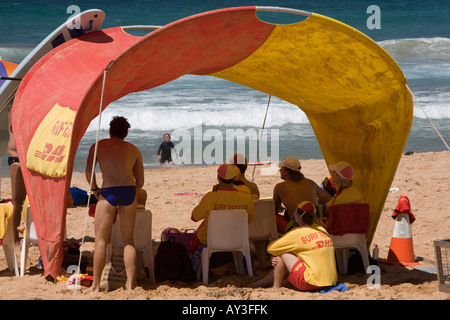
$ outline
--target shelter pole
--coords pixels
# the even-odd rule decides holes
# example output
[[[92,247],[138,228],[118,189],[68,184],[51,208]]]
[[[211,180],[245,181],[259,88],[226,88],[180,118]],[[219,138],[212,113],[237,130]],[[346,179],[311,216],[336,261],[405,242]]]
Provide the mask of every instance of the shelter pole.
[[[257,163],[257,162],[259,158],[259,149],[262,138],[262,136],[266,121],[268,111],[271,99],[271,95],[269,95],[269,99],[267,104],[266,111],[265,115],[261,132],[259,142],[257,148],[257,157],[253,167],[252,178],[252,183],[254,180],[254,176]]]
[[[0,80],[12,80],[19,81],[23,80],[21,78],[7,77],[0,76]]]
[[[86,209],[84,228],[82,236],[82,242],[80,246],[80,252],[78,264],[76,280],[75,279],[74,299],[77,288],[79,282],[80,284],[80,276],[81,270],[80,268],[83,249],[86,230],[87,222],[87,218],[89,213],[89,209],[93,179],[95,172],[96,158],[99,139],[100,130],[101,122],[104,92],[106,77],[107,72],[110,70],[114,63],[113,59],[106,67],[103,74],[103,79],[101,95],[100,103],[99,108],[98,125],[94,150],[94,154],[93,159],[91,176]]]
[[[418,104],[420,108],[424,113],[430,123],[437,133],[438,135],[441,139],[449,151],[450,151],[450,148],[440,133],[431,120],[425,112],[416,96],[414,95],[412,91],[408,85],[407,83],[406,86],[409,91]]]

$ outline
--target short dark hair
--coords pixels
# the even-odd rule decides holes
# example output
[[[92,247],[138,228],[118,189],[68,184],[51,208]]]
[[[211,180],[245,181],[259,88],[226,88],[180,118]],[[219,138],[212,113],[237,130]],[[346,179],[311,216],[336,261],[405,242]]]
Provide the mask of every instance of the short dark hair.
[[[219,176],[218,177],[220,180],[221,181],[225,184],[230,184],[234,182],[234,178],[228,179],[224,179]]]
[[[234,164],[240,171],[243,175],[244,174],[247,168],[247,164]]]
[[[306,224],[311,225],[314,223],[316,216],[317,215],[313,212],[306,212],[302,210],[299,208],[297,208],[297,212],[301,217],[301,218]]]
[[[114,116],[111,121],[110,124],[110,133],[112,136],[117,137],[123,139],[128,135],[128,129],[131,127],[127,119],[123,117],[119,116]]]

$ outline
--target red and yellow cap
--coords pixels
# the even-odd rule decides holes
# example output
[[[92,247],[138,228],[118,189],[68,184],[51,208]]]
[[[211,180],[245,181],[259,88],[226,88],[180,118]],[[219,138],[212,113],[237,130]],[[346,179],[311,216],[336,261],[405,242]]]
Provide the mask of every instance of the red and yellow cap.
[[[310,212],[315,213],[316,211],[315,207],[313,203],[309,201],[303,201],[298,205],[298,209],[302,210],[304,212]]]
[[[338,175],[347,180],[352,180],[354,173],[353,167],[348,163],[344,161],[341,161],[336,164],[328,166],[330,171],[335,171]]]
[[[217,171],[219,177],[223,179],[228,180],[235,178],[236,174],[236,168],[234,165],[228,164],[223,164],[221,165],[220,165]]]

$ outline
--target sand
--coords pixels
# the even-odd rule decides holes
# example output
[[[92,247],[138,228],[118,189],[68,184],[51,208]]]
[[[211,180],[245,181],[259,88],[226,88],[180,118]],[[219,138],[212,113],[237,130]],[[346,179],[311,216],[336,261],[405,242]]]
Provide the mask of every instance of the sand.
[[[68,288],[65,282],[53,283],[44,279],[42,270],[35,268],[40,253],[36,246],[32,246],[29,251],[25,277],[16,277],[8,270],[3,250],[0,250],[0,299],[25,300],[217,300],[420,300],[444,300],[449,294],[439,291],[436,273],[420,271],[413,267],[379,264],[382,271],[380,289],[370,289],[367,285],[367,276],[363,274],[339,275],[339,282],[348,286],[350,290],[343,292],[318,293],[300,292],[288,285],[279,290],[269,288],[251,289],[248,285],[258,278],[229,274],[221,277],[217,274],[211,277],[208,285],[198,282],[189,285],[179,281],[166,281],[153,284],[147,279],[142,279],[131,293],[119,288],[111,292],[89,293],[85,289],[74,291]],[[433,269],[435,257],[433,240],[450,239],[450,210],[447,204],[450,180],[450,152],[440,152],[408,155],[403,156],[391,187],[399,188],[398,192],[389,192],[370,250],[378,243],[380,259],[387,256],[395,222],[391,216],[402,194],[409,197],[416,220],[411,226],[413,236],[414,252],[420,267],[429,267]],[[199,196],[175,195],[177,193],[206,193],[216,182],[216,166],[204,166],[200,167],[166,168],[145,171],[145,188],[149,195],[146,206],[153,214],[152,240],[155,255],[160,241],[161,231],[168,227],[183,229],[197,228],[198,224],[190,220],[191,211],[200,200]],[[80,242],[84,233],[85,239],[83,254],[91,259],[94,246],[94,218],[86,217],[87,209],[82,206],[67,209],[67,239]],[[324,160],[302,160],[302,170],[305,175],[319,184],[328,173]],[[261,169],[268,166],[257,166],[254,180],[259,186],[262,197],[271,197],[274,185],[280,181],[279,174],[271,175],[261,175]],[[84,190],[89,188],[83,173],[74,173],[71,184]],[[10,178],[1,178],[1,190],[3,199],[10,197]],[[256,268],[260,277],[269,271]],[[251,177],[252,167],[247,171],[247,178]]]

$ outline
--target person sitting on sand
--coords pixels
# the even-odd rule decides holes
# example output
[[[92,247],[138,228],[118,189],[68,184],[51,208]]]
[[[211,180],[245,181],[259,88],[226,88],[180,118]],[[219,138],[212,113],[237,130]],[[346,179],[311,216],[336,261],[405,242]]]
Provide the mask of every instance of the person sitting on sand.
[[[295,226],[294,213],[296,212],[298,204],[303,201],[311,201],[315,206],[326,203],[331,197],[326,191],[322,189],[313,181],[304,177],[304,175],[300,172],[301,168],[300,161],[295,158],[289,157],[282,161],[279,162],[280,172],[280,177],[285,181],[275,185],[273,192],[273,198],[275,205],[275,210],[277,226],[277,229],[280,234],[283,234],[289,230],[289,228]],[[278,214],[282,209],[282,203],[285,207],[284,216]]]
[[[309,201],[304,201],[299,204],[294,216],[299,226],[293,229],[278,239],[270,243],[267,249],[268,253],[273,255],[272,260],[273,270],[261,279],[251,284],[252,288],[262,287],[266,287],[272,284],[273,288],[277,289],[281,287],[286,274],[290,274],[287,280],[299,290],[304,291],[316,290],[325,287],[335,285],[337,281],[337,273],[335,260],[333,243],[325,229],[315,223],[316,214],[314,204]]]
[[[217,171],[217,177],[219,184],[217,191],[211,191],[205,194],[197,206],[193,209],[191,217],[192,221],[197,222],[203,220],[192,239],[189,246],[189,254],[191,255],[202,245],[207,245],[207,230],[208,218],[211,211],[216,210],[224,210],[241,208],[246,210],[248,214],[248,221],[250,224],[253,220],[254,214],[253,202],[252,198],[236,190],[233,186],[233,182],[236,172],[235,166],[230,164],[222,164]]]
[[[95,212],[94,228],[95,234],[94,265],[92,291],[99,291],[101,275],[105,265],[106,251],[106,245],[110,242],[113,222],[117,206],[119,210],[121,235],[124,245],[124,261],[127,278],[126,289],[131,291],[134,286],[133,280],[135,275],[136,263],[136,250],[134,246],[134,229],[136,214],[136,194],[144,185],[144,170],[141,152],[132,144],[124,141],[130,127],[126,118],[115,116],[110,123],[110,138],[98,142],[97,154],[94,163],[94,154],[95,144],[90,148],[85,172],[88,182],[92,184],[92,190],[98,199]],[[102,186],[100,190],[97,185],[95,173],[92,168],[98,161],[102,174]]]
[[[357,203],[362,202],[362,196],[358,189],[354,186],[352,181],[354,174],[354,170],[352,166],[346,162],[342,161],[335,164],[329,166],[331,177],[336,189],[336,194],[327,202],[326,206],[328,207],[334,204]]]
[[[250,181],[246,179],[245,174],[248,164],[247,158],[244,155],[240,154],[234,154],[230,159],[230,163],[235,165],[240,171],[240,175],[237,180],[243,182],[250,190],[250,192],[254,200],[259,199],[260,195],[259,189],[256,183]]]

